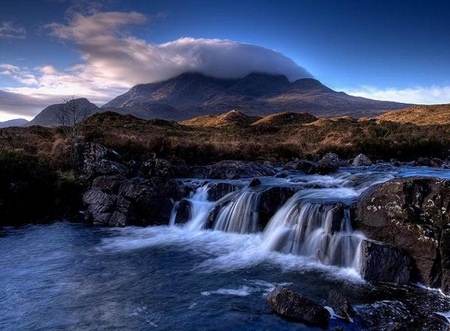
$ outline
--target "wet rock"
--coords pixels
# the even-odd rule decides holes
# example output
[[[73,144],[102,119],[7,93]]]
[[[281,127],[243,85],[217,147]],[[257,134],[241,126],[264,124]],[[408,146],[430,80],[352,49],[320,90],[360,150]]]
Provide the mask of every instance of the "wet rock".
[[[317,173],[324,175],[336,172],[339,168],[339,165],[340,161],[338,155],[334,153],[328,153],[318,162],[317,167]]]
[[[431,166],[430,159],[428,158],[423,158],[421,157],[417,159],[414,164],[416,166],[424,166],[429,167]]]
[[[354,227],[362,231],[370,238],[395,246],[409,255],[412,259],[412,267],[410,280],[422,283],[431,287],[439,287],[446,293],[450,293],[449,263],[450,255],[447,230],[450,225],[450,181],[443,179],[412,177],[410,178],[393,179],[385,183],[374,186],[362,194],[355,210]]]
[[[305,173],[306,174],[313,174],[317,173],[318,169],[318,164],[314,162],[306,160],[301,160],[297,163],[296,168],[296,169],[301,171]]]
[[[367,240],[363,240],[360,247],[361,251],[360,272],[363,278],[369,281],[382,282],[386,282],[398,284],[404,284],[409,281],[410,273],[410,258],[399,250],[393,247]]]
[[[354,159],[352,163],[353,166],[371,166],[372,164],[372,162],[366,155],[362,154],[358,154]]]
[[[305,323],[312,326],[327,326],[329,322],[330,316],[329,312],[324,307],[305,297],[283,286],[278,286],[266,297],[269,304],[277,313],[283,317]]]
[[[350,322],[355,315],[355,312],[352,306],[349,301],[345,298],[338,292],[334,290],[330,290],[329,294],[325,303],[325,305],[331,307],[335,313],[336,314],[343,319]]]
[[[210,166],[210,170],[208,174],[208,178],[226,179],[230,179],[247,178],[265,176],[271,176],[275,174],[275,172],[273,169],[263,166],[258,163],[254,162],[232,161],[225,160],[216,163]]]
[[[248,186],[251,187],[253,187],[261,185],[261,180],[260,180],[257,178],[253,178],[250,182]]]
[[[430,161],[430,166],[432,167],[443,168],[445,164],[446,163],[442,160],[438,158],[432,158]]]
[[[284,187],[270,187],[261,193],[259,200],[259,208],[258,206],[259,214],[259,222],[258,227],[262,230],[265,228],[270,219],[275,213],[295,192],[292,188]]]
[[[228,183],[219,182],[219,183],[210,184],[209,186],[208,193],[208,200],[211,201],[215,201],[219,200],[228,194],[239,189],[236,186]]]

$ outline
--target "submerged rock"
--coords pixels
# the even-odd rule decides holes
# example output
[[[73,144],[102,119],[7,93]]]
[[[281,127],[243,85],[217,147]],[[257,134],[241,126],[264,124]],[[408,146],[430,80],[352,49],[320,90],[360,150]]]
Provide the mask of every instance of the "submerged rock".
[[[327,326],[329,322],[330,316],[329,312],[324,307],[284,286],[277,286],[267,297],[267,301],[272,308],[281,316],[290,319],[295,320],[314,326]]]
[[[419,282],[431,287],[438,287],[445,293],[450,293],[450,216],[449,212],[450,204],[450,181],[442,179],[430,178],[412,177],[408,178],[393,179],[385,183],[377,185],[363,193],[359,200],[355,211],[354,226],[365,233],[368,237],[396,247],[408,254],[412,259],[411,281]]]

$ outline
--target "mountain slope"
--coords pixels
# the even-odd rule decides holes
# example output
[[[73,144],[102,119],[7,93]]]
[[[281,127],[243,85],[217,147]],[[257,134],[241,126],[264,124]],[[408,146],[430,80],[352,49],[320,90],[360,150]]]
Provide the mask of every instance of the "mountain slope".
[[[2,122],[0,122],[0,128],[10,127],[17,126],[23,126],[30,122],[25,119],[19,118],[18,119],[14,119]]]
[[[58,111],[63,104],[54,104],[47,107],[43,110],[34,118],[28,124],[28,126],[36,125],[47,126],[57,126],[61,125],[61,124],[57,116]],[[80,109],[87,109],[91,115],[94,113],[99,111],[99,107],[98,107],[85,98],[74,99]]]
[[[395,122],[404,123],[410,123],[418,125],[443,124],[450,124],[450,104],[442,104],[440,105],[420,105],[414,106],[399,110],[389,112],[384,114],[377,117],[377,119]]]
[[[197,73],[185,73],[181,75],[165,81],[153,83],[137,85],[124,94],[117,97],[102,107],[108,110],[121,108],[123,113],[129,113],[141,117],[151,108],[152,116],[178,121],[207,114],[216,115],[235,109],[242,111],[251,116],[262,116],[286,111],[299,112],[307,112],[319,117],[340,116],[347,115],[355,117],[376,116],[391,110],[404,108],[410,105],[400,103],[372,100],[348,95],[342,92],[336,92],[312,78],[301,79],[291,83],[285,76],[259,73],[252,73],[240,79],[221,79],[210,77]],[[166,108],[159,113],[158,106],[162,109],[168,106],[172,107],[177,110],[169,113]]]

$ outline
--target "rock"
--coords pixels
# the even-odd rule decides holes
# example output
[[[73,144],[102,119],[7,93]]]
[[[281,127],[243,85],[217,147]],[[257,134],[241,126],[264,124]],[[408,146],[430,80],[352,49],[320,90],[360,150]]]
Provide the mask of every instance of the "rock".
[[[98,175],[108,175],[122,173],[128,169],[124,166],[119,166],[119,162],[121,158],[118,153],[98,143],[80,143],[74,145],[75,173],[81,180],[86,181],[90,180]]]
[[[184,199],[180,201],[176,207],[176,211],[175,224],[183,224],[187,222],[190,218],[191,214],[191,205],[189,201],[185,199]]]
[[[261,180],[260,180],[257,178],[253,178],[248,185],[249,187],[253,187],[261,185]]]
[[[419,157],[415,162],[414,165],[417,166],[424,166],[429,167],[431,166],[430,159],[426,158]]]
[[[211,201],[215,201],[219,200],[228,194],[237,190],[239,188],[234,185],[227,183],[220,182],[218,183],[211,184],[209,185],[208,194],[208,200]]]
[[[230,161],[224,160],[211,165],[208,175],[209,178],[226,179],[230,179],[247,178],[265,176],[272,176],[276,173],[273,169],[263,166],[258,163],[254,162]]]
[[[355,228],[365,233],[368,237],[394,246],[408,254],[412,259],[412,265],[410,281],[419,282],[431,287],[439,287],[446,293],[450,293],[449,263],[450,257],[450,244],[447,232],[450,227],[450,181],[442,179],[430,178],[413,177],[409,178],[393,179],[385,183],[370,188],[360,196],[353,219]]]
[[[324,175],[336,172],[339,168],[339,163],[340,163],[338,155],[334,153],[328,153],[318,162],[317,167],[317,173]]]
[[[443,168],[445,164],[446,163],[442,160],[438,158],[432,158],[430,161],[430,166],[432,167]]]
[[[343,297],[340,293],[334,290],[331,290],[325,303],[325,305],[331,307],[335,313],[336,314],[343,319],[350,322],[355,315],[355,312],[352,306],[347,299]]]
[[[362,154],[358,154],[354,159],[352,163],[353,166],[359,166],[357,167],[364,166],[371,166],[372,164],[372,162],[366,155]]]
[[[173,168],[170,162],[164,159],[153,158],[143,162],[139,171],[141,177],[146,178],[160,177],[165,178],[174,178],[174,173]]]
[[[259,211],[259,221],[258,226],[261,230],[265,228],[270,219],[275,213],[295,192],[292,188],[284,187],[271,187],[263,191],[260,195],[258,211]]]
[[[318,171],[318,167],[317,163],[311,161],[305,160],[300,160],[296,165],[296,169],[301,171],[305,173],[306,174],[314,174]]]
[[[320,326],[324,327],[328,325],[330,317],[329,312],[324,307],[305,297],[283,286],[278,286],[266,297],[269,304],[277,313],[283,317],[305,323],[312,326]]]
[[[410,258],[399,250],[394,247],[387,246],[382,244],[367,240],[363,240],[361,243],[360,273],[363,278],[369,281],[394,283],[397,284],[405,284],[409,281],[410,275]]]

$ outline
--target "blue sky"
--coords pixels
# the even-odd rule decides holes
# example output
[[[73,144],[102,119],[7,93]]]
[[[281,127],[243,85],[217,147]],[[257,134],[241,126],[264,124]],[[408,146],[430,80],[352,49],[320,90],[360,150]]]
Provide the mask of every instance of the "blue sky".
[[[450,103],[450,1],[439,1],[297,0],[184,1],[118,0],[91,1],[83,0],[7,0],[2,2],[0,19],[0,120],[18,117],[32,118],[47,105],[69,96],[86,97],[100,106],[136,84],[165,79],[187,70],[194,70],[217,76],[232,77],[243,75],[250,71],[269,71],[286,74],[290,80],[312,76],[333,89],[371,98],[416,103]]]

